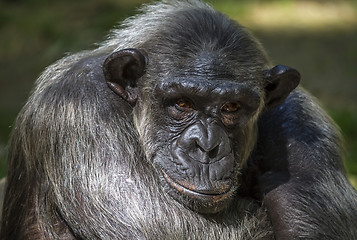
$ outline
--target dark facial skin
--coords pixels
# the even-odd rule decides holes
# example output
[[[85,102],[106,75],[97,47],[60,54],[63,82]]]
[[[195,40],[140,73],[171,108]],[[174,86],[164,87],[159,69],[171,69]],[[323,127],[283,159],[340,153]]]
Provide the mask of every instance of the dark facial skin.
[[[163,183],[168,185],[175,191],[169,191],[173,196],[199,212],[218,212],[227,205],[238,186],[237,175],[244,159],[244,152],[240,152],[239,143],[244,141],[242,133],[260,106],[259,95],[249,89],[244,85],[224,80],[207,79],[196,77],[191,79],[183,78],[166,81],[158,85],[155,91],[158,102],[154,105],[163,106],[160,116],[161,129],[159,138],[164,140],[161,145],[157,146],[158,151],[153,162],[158,166],[164,179]]]

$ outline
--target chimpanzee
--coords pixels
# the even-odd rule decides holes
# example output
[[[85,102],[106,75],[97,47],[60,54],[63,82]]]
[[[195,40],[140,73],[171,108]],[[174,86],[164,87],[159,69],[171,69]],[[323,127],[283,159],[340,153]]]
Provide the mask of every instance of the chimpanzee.
[[[20,113],[13,130],[9,152],[9,167],[3,213],[1,239],[299,239],[357,239],[357,194],[346,178],[341,161],[340,135],[329,118],[306,92],[298,87],[300,76],[297,70],[283,65],[272,66],[258,41],[240,25],[198,0],[170,1],[144,6],[142,14],[125,21],[121,29],[113,31],[112,36],[96,49],[65,57],[48,68],[37,81],[33,93]]]

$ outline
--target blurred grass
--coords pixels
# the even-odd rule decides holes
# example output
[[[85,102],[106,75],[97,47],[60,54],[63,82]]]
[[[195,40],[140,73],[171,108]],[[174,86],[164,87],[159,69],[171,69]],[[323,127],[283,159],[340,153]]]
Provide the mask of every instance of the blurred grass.
[[[303,76],[302,85],[321,100],[322,104],[341,128],[346,141],[346,152],[345,163],[351,180],[357,188],[357,96],[355,92],[357,88],[357,1],[330,0],[303,1],[283,0],[274,1],[270,0],[210,0],[214,6],[247,27],[260,39],[274,63],[288,65],[297,68]],[[67,0],[57,1],[35,0],[0,0],[0,144],[0,177],[6,175],[6,147],[13,121],[27,98],[34,81],[44,68],[67,53],[92,48],[94,43],[103,41],[111,28],[123,19],[133,14],[140,3],[149,1],[137,0]]]

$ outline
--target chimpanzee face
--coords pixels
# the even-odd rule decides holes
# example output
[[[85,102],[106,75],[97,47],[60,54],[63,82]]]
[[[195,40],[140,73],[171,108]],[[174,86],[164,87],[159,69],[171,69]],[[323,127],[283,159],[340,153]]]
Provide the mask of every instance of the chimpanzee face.
[[[183,205],[200,213],[217,213],[229,205],[239,184],[238,177],[239,171],[249,156],[255,144],[257,132],[256,126],[259,115],[262,111],[283,101],[299,82],[299,75],[295,70],[282,66],[277,66],[271,69],[251,72],[247,69],[248,78],[241,78],[234,69],[225,67],[229,62],[224,63],[224,59],[219,63],[206,57],[197,59],[190,66],[180,63],[180,68],[173,68],[153,80],[148,79],[151,75],[148,56],[136,49],[125,49],[110,55],[104,64],[104,71],[109,87],[124,99],[134,106],[134,119],[148,161],[155,165],[156,175],[160,178],[164,190]]]
[[[197,76],[190,78],[184,77],[167,79],[156,86],[152,100],[159,109],[154,109],[151,115],[154,132],[150,134],[155,144],[155,149],[150,149],[155,153],[152,159],[168,192],[181,202],[198,211],[208,213],[220,211],[228,204],[238,186],[238,173],[253,145],[251,144],[255,139],[255,124],[263,102],[259,93],[252,90],[246,83],[242,84],[223,79],[201,77]]]

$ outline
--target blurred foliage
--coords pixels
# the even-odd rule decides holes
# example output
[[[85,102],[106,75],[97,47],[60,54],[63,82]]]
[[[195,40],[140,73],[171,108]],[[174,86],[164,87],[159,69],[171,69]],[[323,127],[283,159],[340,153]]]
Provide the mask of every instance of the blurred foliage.
[[[345,161],[351,181],[357,186],[357,98],[355,92],[357,88],[357,1],[329,0],[301,1],[285,0],[209,0],[215,7],[247,27],[261,40],[273,62],[295,67],[302,73],[303,79],[302,85],[321,100],[322,104],[341,128],[346,141],[346,154]],[[45,67],[68,53],[95,47],[94,43],[102,42],[112,27],[125,18],[134,14],[136,9],[144,0],[66,0],[59,1],[37,0],[0,0],[0,145],[0,177],[6,175],[6,160],[7,144],[13,122],[27,98],[35,79]]]

